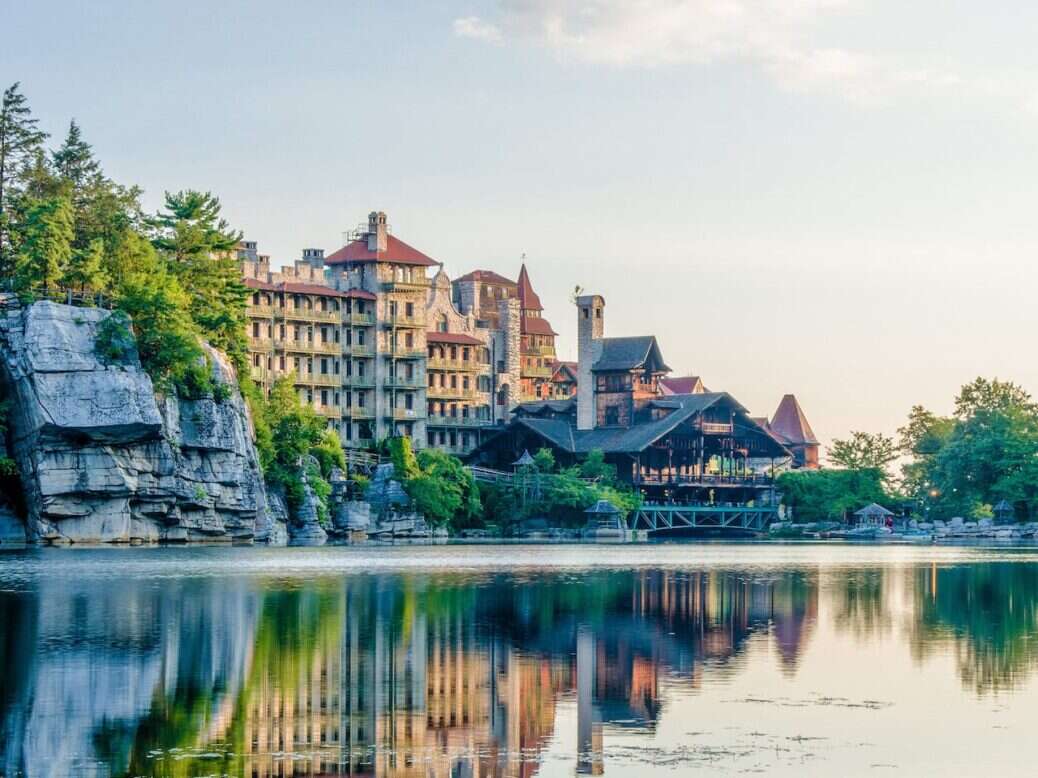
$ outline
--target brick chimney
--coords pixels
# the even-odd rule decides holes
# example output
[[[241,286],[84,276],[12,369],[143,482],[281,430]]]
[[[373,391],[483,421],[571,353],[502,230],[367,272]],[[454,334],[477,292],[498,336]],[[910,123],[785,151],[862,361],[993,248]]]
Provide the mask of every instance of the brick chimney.
[[[604,332],[604,298],[596,294],[577,297],[576,303],[578,314],[578,369],[577,406],[577,429],[582,430],[594,430],[596,417],[595,398],[595,389],[592,368],[600,357]]]
[[[370,252],[386,252],[388,243],[387,218],[386,213],[381,211],[376,212],[374,211],[369,214],[368,220],[367,247]]]

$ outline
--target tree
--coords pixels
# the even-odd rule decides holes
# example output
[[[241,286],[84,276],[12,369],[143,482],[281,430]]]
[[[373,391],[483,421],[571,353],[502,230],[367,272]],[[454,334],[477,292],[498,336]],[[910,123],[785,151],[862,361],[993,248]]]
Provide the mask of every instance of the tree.
[[[21,236],[15,272],[17,286],[24,291],[38,285],[47,288],[58,285],[72,256],[72,241],[74,237],[71,207],[66,197],[56,197],[35,202],[28,210],[24,223],[21,227]]]
[[[73,250],[62,280],[63,285],[70,288],[81,290],[101,291],[108,286],[108,277],[104,269],[105,246],[102,240],[96,239],[84,250]]]
[[[911,459],[901,467],[902,479],[902,488],[906,494],[919,500],[928,501],[933,488],[933,463],[936,456],[949,439],[955,427],[955,419],[948,417],[941,417],[917,405],[910,410],[908,424],[898,429],[899,441],[899,448],[902,454]]]
[[[846,469],[854,470],[875,469],[885,473],[887,466],[897,458],[898,454],[893,438],[886,436],[881,433],[870,433],[853,431],[850,439],[834,440],[833,444],[828,450],[828,457],[833,464]]]
[[[57,175],[67,181],[76,189],[82,189],[88,181],[101,174],[100,165],[93,156],[92,147],[83,140],[80,128],[73,119],[70,123],[69,130],[61,147],[52,154],[52,164]]]
[[[456,457],[435,449],[423,449],[417,456],[418,474],[403,485],[417,508],[432,524],[439,526],[452,525],[456,527],[465,526],[480,514],[481,507],[479,493],[472,475]]]
[[[236,257],[233,253],[241,239],[241,233],[232,230],[226,221],[220,217],[221,206],[218,199],[211,194],[188,190],[172,194],[167,192],[165,196],[165,211],[160,211],[151,222],[153,230],[153,244],[170,262],[183,287],[191,299],[191,315],[211,344],[228,355],[240,373],[247,371],[246,308],[247,290],[241,279]]]
[[[892,507],[896,502],[884,489],[882,472],[875,468],[843,469],[841,470],[791,471],[778,476],[777,485],[782,494],[783,504],[792,509],[795,520],[799,522],[842,521],[853,511],[872,503],[885,504]]]
[[[19,90],[20,84],[16,82],[4,91],[0,104],[0,276],[10,274],[14,260],[9,231],[9,204],[14,194],[14,182],[21,169],[40,149],[48,134],[37,128],[38,121],[32,117],[26,98]]]
[[[556,466],[556,461],[553,453],[551,449],[545,447],[538,450],[533,457],[534,462],[534,466],[539,473],[550,473],[554,471]]]

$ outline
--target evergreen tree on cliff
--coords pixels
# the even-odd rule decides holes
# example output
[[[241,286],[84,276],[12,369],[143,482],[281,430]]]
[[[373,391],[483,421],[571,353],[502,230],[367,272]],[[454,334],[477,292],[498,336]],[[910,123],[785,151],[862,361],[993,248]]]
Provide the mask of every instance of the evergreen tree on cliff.
[[[49,288],[59,286],[72,257],[72,241],[74,237],[72,210],[67,198],[60,196],[37,201],[28,209],[22,228],[15,269],[16,284],[20,289],[28,290],[38,286]]]
[[[4,91],[0,104],[0,276],[9,276],[13,270],[14,256],[10,228],[10,204],[17,192],[17,182],[24,168],[32,162],[47,135],[37,127],[38,120],[33,118],[25,96],[19,90],[20,83],[16,82]]]
[[[152,243],[168,261],[191,300],[189,312],[211,344],[227,353],[241,374],[245,373],[247,352],[245,304],[247,291],[242,282],[235,252],[242,237],[240,232],[234,231],[220,215],[221,206],[218,199],[210,193],[189,190],[165,195],[165,210],[159,212],[151,222],[154,233]]]

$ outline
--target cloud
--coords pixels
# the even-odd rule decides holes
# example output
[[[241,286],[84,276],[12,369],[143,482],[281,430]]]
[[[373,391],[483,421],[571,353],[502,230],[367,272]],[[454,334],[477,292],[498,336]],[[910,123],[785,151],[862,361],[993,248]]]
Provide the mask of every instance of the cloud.
[[[469,38],[491,43],[500,43],[502,39],[501,31],[495,25],[486,23],[474,15],[456,19],[453,24],[454,32],[458,37]]]
[[[619,68],[644,68],[741,63],[755,67],[783,89],[796,92],[830,92],[856,103],[875,102],[906,94],[979,94],[986,97],[1001,91],[992,80],[965,78],[951,72],[907,66],[884,55],[852,51],[820,41],[823,23],[855,11],[863,11],[875,0],[498,0],[498,15],[492,22],[473,15],[454,21],[455,35],[498,43],[525,42],[544,47],[560,59]]]

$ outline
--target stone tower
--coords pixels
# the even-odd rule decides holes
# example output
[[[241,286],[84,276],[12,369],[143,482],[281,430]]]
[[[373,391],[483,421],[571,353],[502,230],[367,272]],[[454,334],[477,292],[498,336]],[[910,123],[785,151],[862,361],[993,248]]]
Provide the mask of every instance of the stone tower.
[[[373,252],[383,252],[387,251],[388,245],[388,234],[387,217],[386,213],[381,211],[377,212],[372,211],[369,215],[368,220],[367,245],[368,251]]]
[[[592,368],[601,355],[602,341],[604,334],[604,298],[597,295],[585,295],[577,298],[576,303],[578,314],[578,375],[577,398],[577,429],[582,430],[592,430],[595,425],[595,389],[593,379]]]

